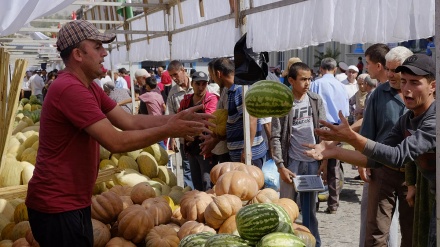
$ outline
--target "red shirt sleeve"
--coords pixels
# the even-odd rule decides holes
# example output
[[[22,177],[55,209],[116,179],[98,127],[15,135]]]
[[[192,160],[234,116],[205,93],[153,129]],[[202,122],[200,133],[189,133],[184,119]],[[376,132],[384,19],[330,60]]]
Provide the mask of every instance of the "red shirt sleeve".
[[[218,96],[214,94],[207,92],[205,98],[204,107],[205,113],[207,113],[212,114],[216,109],[217,104],[218,100]]]

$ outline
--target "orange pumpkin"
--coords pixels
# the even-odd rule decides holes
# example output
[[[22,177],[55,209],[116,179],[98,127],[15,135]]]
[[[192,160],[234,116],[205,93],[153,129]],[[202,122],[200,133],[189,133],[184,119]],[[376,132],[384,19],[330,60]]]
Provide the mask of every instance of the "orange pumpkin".
[[[149,198],[153,198],[157,195],[151,185],[147,182],[143,182],[136,184],[132,189],[130,196],[133,203],[138,204],[142,204],[144,200],[148,199]]]
[[[192,234],[203,232],[209,232],[216,233],[216,231],[212,228],[208,226],[198,222],[194,221],[187,221],[181,226],[179,231],[177,234],[181,241],[184,237],[185,237]]]
[[[216,184],[219,177],[225,173],[233,170],[238,166],[243,165],[243,163],[237,162],[224,162],[216,165],[211,169],[210,174],[211,183]]]
[[[242,204],[241,199],[234,195],[225,194],[217,197],[214,197],[212,202],[208,206],[205,211],[204,216],[205,214],[205,220],[208,225],[215,229],[219,229],[223,222],[227,220],[231,216],[237,214],[238,210],[242,208]]]
[[[23,236],[22,238],[20,238],[15,241],[14,242],[12,245],[12,247],[31,247],[31,246],[26,240]]]
[[[111,236],[109,228],[103,223],[97,220],[93,219],[92,220],[93,233],[94,243],[94,247],[104,247],[106,244],[111,238]]]
[[[299,209],[297,205],[292,199],[286,198],[280,198],[279,200],[272,202],[284,208],[290,217],[292,221],[294,223],[299,215]]]
[[[250,200],[255,197],[258,192],[258,185],[254,178],[248,174],[242,171],[231,171],[222,175],[217,182],[215,188],[215,192],[217,196],[226,194],[230,194],[238,196],[241,200],[246,201]]]
[[[123,209],[123,203],[121,199],[117,194],[110,192],[104,192],[102,194],[92,198],[92,202],[91,211],[92,218],[96,219],[106,224],[111,223],[115,221],[119,214]]]
[[[237,232],[236,217],[236,215],[232,215],[225,221],[223,223],[219,229],[218,231],[219,235],[221,233],[233,234]]]
[[[162,197],[158,197],[154,198],[150,198],[145,200],[142,204],[142,205],[150,214],[154,221],[154,225],[156,226],[162,224],[166,224],[170,222],[172,214],[172,210],[167,201]]]
[[[185,220],[195,220],[204,224],[205,220],[204,213],[206,208],[213,200],[213,195],[208,194],[204,192],[196,191],[198,190],[194,190],[185,193],[181,200],[180,205],[180,209],[182,216]]]
[[[15,241],[21,238],[25,238],[27,232],[30,228],[30,226],[29,221],[22,221],[15,225],[11,233],[11,240]]]
[[[259,191],[255,197],[249,202],[250,204],[257,203],[270,203],[278,200],[279,198],[279,193],[274,190],[270,188],[266,188],[264,189]]]
[[[22,221],[27,221],[29,220],[28,215],[27,208],[24,202],[23,202],[19,204],[18,204],[14,211],[14,221],[16,224]]]
[[[169,223],[166,225],[172,228],[176,231],[176,234],[180,229],[180,225],[178,225],[174,223]]]
[[[264,175],[262,171],[259,167],[251,165],[247,165],[243,164],[244,165],[238,166],[233,170],[240,171],[241,171],[245,172],[250,175],[254,178],[258,185],[258,189],[259,189],[263,188],[264,184]]]
[[[294,222],[293,226],[295,234],[298,237],[307,245],[305,246],[316,246],[316,238],[313,236],[308,228],[302,225],[296,224]]]
[[[123,204],[123,209],[125,209],[130,206],[134,204],[133,201],[132,201],[130,196],[120,196],[121,199]]]
[[[127,240],[129,240],[135,243],[139,243],[144,240],[149,231],[154,227],[154,222],[152,218],[150,213],[143,207],[139,205],[134,205],[129,207],[122,211],[118,218],[118,234]]]
[[[132,188],[131,186],[127,186],[115,185],[108,191],[114,193],[120,196],[130,196],[131,194]]]
[[[133,243],[124,239],[124,238],[119,237],[115,237],[111,239],[110,240],[105,246],[106,247],[135,247],[137,246]]]
[[[180,241],[179,237],[177,236],[177,232],[170,226],[164,225],[160,225],[155,227],[147,234],[146,240],[145,238],[146,246],[147,247],[158,247],[156,246],[165,247],[176,247],[179,245]]]
[[[36,247],[40,247],[39,243],[35,240],[33,236],[32,231],[33,230],[29,229],[26,234],[25,238],[26,240],[31,246]]]
[[[183,225],[186,221],[182,216],[181,210],[180,209],[180,205],[173,210],[173,211],[171,219],[171,222],[179,226]]]

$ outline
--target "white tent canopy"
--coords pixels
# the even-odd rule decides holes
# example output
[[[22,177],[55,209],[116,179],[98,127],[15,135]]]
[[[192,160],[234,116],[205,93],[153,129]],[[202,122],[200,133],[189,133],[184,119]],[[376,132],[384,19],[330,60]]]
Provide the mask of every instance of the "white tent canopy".
[[[245,17],[244,32],[248,33],[248,47],[252,47],[256,52],[267,51],[282,51],[296,49],[331,41],[337,41],[345,44],[382,42],[387,43],[430,37],[434,35],[435,14],[434,0],[310,0],[306,1],[302,0],[242,0],[239,14],[232,13],[229,1],[202,0],[204,16],[202,18],[200,0],[168,1],[149,0],[150,5],[156,4],[165,8],[150,9],[145,15],[128,19],[129,28],[124,31],[121,25],[117,26],[117,44],[112,45],[111,60],[113,64],[128,62],[128,58],[135,63],[145,60],[162,61],[173,59],[189,60],[205,57],[232,56],[234,45],[241,35],[240,28],[236,28],[236,23]],[[55,0],[48,6],[46,1],[39,0],[7,1],[5,7],[0,9],[0,36],[12,34],[34,19],[54,13],[73,3],[75,0]],[[109,7],[98,6],[90,9],[85,14],[87,20],[124,20]],[[124,46],[127,42],[131,45],[129,50]],[[104,29],[105,25],[98,25],[98,27]],[[159,2],[165,2],[162,6]]]

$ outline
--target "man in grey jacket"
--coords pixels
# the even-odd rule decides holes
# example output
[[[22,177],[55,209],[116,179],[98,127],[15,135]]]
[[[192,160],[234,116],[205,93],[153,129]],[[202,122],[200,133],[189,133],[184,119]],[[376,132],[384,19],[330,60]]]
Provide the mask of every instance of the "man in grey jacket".
[[[311,70],[306,64],[299,62],[291,66],[288,73],[288,81],[292,87],[292,91],[295,100],[291,110],[287,116],[272,119],[272,127],[271,148],[274,160],[278,168],[280,175],[280,198],[287,198],[296,199],[297,194],[292,183],[292,177],[299,175],[316,175],[321,173],[320,163],[304,154],[305,148],[302,144],[306,142],[318,143],[318,139],[313,130],[319,126],[319,120],[326,120],[326,114],[322,99],[319,95],[309,91],[309,87],[311,82]],[[316,194],[313,194],[310,206],[310,227],[311,232],[315,237],[317,242],[316,246],[319,247],[321,243],[318,228],[318,224],[316,216]],[[304,202],[304,197],[300,193],[300,201]]]
[[[380,143],[357,134],[349,127],[347,121],[343,120],[342,125],[334,126],[328,123],[320,122],[329,129],[315,129],[316,133],[324,140],[344,141],[352,145],[357,151],[344,150],[335,146],[336,142],[331,143],[325,142],[318,145],[308,144],[311,150],[307,151],[308,156],[318,160],[322,159],[335,158],[364,167],[375,167],[377,162],[392,168],[400,168],[413,161],[421,173],[428,181],[431,193],[435,193],[436,177],[436,160],[435,156],[436,148],[436,126],[435,93],[436,86],[435,77],[436,71],[434,61],[424,54],[418,54],[408,57],[402,64],[395,69],[397,73],[401,72],[401,90],[405,104],[410,111],[401,116],[387,137]],[[429,225],[428,246],[436,246],[436,225],[435,202],[430,217],[431,222],[424,222],[424,226]],[[429,213],[428,208],[423,208],[424,212]]]

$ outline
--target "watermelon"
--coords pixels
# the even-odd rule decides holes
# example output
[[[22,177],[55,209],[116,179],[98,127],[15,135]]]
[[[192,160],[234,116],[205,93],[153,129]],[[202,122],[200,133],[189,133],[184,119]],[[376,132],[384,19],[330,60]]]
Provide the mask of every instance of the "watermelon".
[[[257,243],[256,247],[276,247],[280,246],[299,247],[306,247],[306,246],[302,240],[296,236],[289,233],[275,232],[266,235]]]
[[[204,247],[206,242],[211,236],[215,235],[216,234],[209,232],[202,232],[200,233],[192,234],[185,237],[181,240],[178,246],[181,247]]]
[[[290,111],[293,105],[294,96],[291,90],[285,85],[279,82],[273,81],[263,80],[259,81],[252,85],[245,95],[245,102],[246,108],[250,115],[257,118],[274,117],[281,117],[287,115]]]
[[[247,241],[243,239],[238,236],[231,234],[217,234],[212,236],[206,241],[205,246],[206,247],[221,247],[225,246],[232,247],[242,247],[253,246]]]
[[[279,222],[279,217],[278,213],[273,206],[267,203],[260,203],[258,204],[254,204],[248,205],[242,208],[237,212],[236,219],[237,230],[240,235],[243,239],[247,240],[254,244],[258,242],[262,237],[269,233],[274,232],[278,228]]]
[[[291,219],[284,208],[276,204],[272,203],[269,204],[277,211],[279,218],[279,224],[275,232],[281,232],[294,234],[294,232]]]

